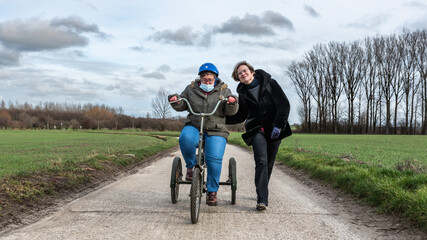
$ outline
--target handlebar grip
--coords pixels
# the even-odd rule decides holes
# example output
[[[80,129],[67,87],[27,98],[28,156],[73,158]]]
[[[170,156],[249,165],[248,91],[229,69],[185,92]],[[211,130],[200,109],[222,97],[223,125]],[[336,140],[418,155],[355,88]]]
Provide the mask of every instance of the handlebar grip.
[[[191,107],[191,106],[187,99],[185,98],[180,98],[175,101],[168,102],[171,103],[176,103],[182,101],[183,101],[187,104],[188,108],[189,111],[194,115],[203,116],[207,116],[211,115],[215,113],[220,103],[220,102],[224,101],[228,101],[228,97],[226,97],[218,101],[216,105],[214,110],[210,113],[195,113]]]

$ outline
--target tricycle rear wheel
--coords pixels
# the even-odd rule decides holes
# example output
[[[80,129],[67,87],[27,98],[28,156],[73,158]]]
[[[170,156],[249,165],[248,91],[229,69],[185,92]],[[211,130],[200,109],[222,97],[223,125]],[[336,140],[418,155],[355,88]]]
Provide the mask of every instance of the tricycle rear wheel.
[[[175,157],[172,164],[171,177],[170,183],[171,191],[171,200],[174,204],[177,202],[179,193],[179,182],[182,178],[182,167],[181,160],[178,156],[176,157]]]
[[[236,200],[237,181],[236,170],[236,161],[234,158],[230,158],[229,161],[229,178],[231,182],[231,204],[235,204]]]

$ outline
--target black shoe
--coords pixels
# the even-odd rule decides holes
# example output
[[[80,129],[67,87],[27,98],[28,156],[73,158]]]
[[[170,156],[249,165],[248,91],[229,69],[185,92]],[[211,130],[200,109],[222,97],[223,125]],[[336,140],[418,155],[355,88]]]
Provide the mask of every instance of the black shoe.
[[[267,209],[266,205],[263,203],[257,203],[256,208],[258,211],[262,211]]]

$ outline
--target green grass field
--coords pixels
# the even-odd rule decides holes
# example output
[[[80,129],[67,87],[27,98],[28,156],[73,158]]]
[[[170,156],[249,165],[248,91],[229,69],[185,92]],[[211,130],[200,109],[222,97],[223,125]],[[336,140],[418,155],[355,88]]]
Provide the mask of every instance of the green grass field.
[[[427,170],[427,136],[399,135],[339,135],[317,134],[294,134],[282,141],[281,149],[296,151],[307,152],[313,155],[325,155],[351,161],[363,162],[382,167],[395,168],[403,164],[413,163],[423,170]],[[241,145],[244,144],[240,137],[242,133],[232,133],[230,137],[230,141]]]
[[[304,170],[312,177],[328,182],[333,186],[348,192],[385,212],[402,215],[427,230],[427,136],[342,135],[295,134],[283,141],[276,159],[291,167]],[[128,129],[124,131],[76,131],[12,130],[0,131],[0,176],[1,182],[0,195],[8,196],[17,202],[28,201],[59,190],[55,179],[59,177],[68,181],[59,187],[85,184],[89,181],[87,175],[90,168],[106,172],[111,165],[125,166],[140,161],[146,157],[178,145],[178,132],[144,132]],[[229,138],[229,142],[248,148],[241,139],[241,133],[232,133]],[[135,159],[123,156],[127,153],[135,154]],[[0,211],[4,203],[0,198]],[[47,178],[50,182],[46,183]]]
[[[96,158],[101,158],[121,154],[131,153],[136,155],[140,158],[171,147],[177,144],[177,140],[172,138],[166,141],[146,135],[148,133],[136,132],[140,135],[122,134],[115,134],[111,131],[105,132],[65,131],[27,130],[8,130],[6,131],[0,131],[0,177],[17,174],[28,174],[36,171],[60,168],[74,164],[82,163],[86,161],[90,161]]]
[[[327,154],[333,156],[350,160],[357,160],[376,165],[388,167],[394,167],[398,164],[408,160],[417,162],[427,164],[427,136],[391,135],[343,135],[309,134],[295,134],[283,141],[282,146],[291,149],[299,149],[321,154]]]
[[[319,179],[347,192],[386,213],[398,214],[427,231],[427,136],[344,135],[295,134],[283,141],[276,159],[290,167],[303,170],[313,178]],[[246,147],[240,136],[240,133],[233,133],[230,137],[230,142]]]

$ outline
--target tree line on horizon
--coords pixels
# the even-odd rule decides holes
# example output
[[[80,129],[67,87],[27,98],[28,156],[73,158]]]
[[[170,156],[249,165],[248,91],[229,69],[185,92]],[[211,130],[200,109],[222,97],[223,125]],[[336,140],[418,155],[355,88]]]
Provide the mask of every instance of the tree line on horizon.
[[[133,117],[125,115],[122,108],[113,108],[103,104],[76,104],[64,103],[46,102],[35,105],[27,103],[14,103],[9,101],[8,106],[3,99],[0,106],[0,129],[56,129],[60,130],[67,129],[105,129],[120,130],[124,128],[136,128],[148,131],[152,130],[159,131],[167,130],[178,131],[182,128],[183,123],[183,119],[179,118],[170,119],[166,122],[161,121],[161,119],[151,118],[149,113],[146,117]]]
[[[126,115],[121,107],[115,108],[110,107],[104,104],[93,104],[89,103],[85,104],[62,103],[48,102],[41,102],[36,105],[9,101],[7,105],[3,99],[0,103],[0,129],[44,129],[49,130],[54,129],[61,130],[94,129],[103,129],[120,130],[126,128],[140,129],[144,131],[180,131],[184,125],[186,116],[172,116],[172,109],[167,99],[168,94],[164,88],[160,88],[156,96],[152,102],[152,116],[149,112],[145,117],[134,117]],[[244,131],[242,123],[237,125],[228,125],[229,131]]]
[[[427,134],[427,29],[412,31],[405,29],[398,34],[369,37],[351,42],[330,42],[326,44],[317,44],[312,49],[305,53],[301,60],[292,61],[288,68],[287,73],[294,85],[300,100],[298,112],[301,123],[301,132],[338,133],[419,134]]]

